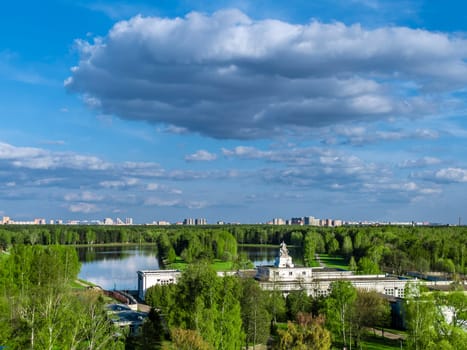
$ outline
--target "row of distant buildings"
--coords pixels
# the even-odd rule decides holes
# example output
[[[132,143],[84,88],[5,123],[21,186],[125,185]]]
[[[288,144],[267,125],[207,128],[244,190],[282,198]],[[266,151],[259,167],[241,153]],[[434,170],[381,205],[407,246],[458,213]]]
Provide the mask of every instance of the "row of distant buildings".
[[[303,217],[295,217],[290,219],[274,218],[270,221],[265,223],[272,225],[290,225],[330,227],[337,227],[345,225],[356,226],[369,226],[384,225],[407,226],[417,226],[440,225],[427,222],[417,222],[413,221],[407,222],[394,222],[386,221],[388,222],[370,221],[345,221],[338,219],[322,219],[316,218],[312,216],[307,216]]]
[[[291,225],[329,227],[338,227],[344,225],[364,226],[377,225],[417,226],[436,225],[441,225],[428,222],[388,222],[366,221],[345,221],[338,219],[319,219],[309,215],[304,217],[294,217],[289,219],[275,218],[263,224],[276,225]],[[30,221],[17,221],[12,219],[8,216],[3,216],[1,224],[6,225],[68,225],[134,225],[133,218],[129,217],[123,219],[117,218],[112,218],[108,217],[101,220],[69,220],[55,219],[47,220],[43,218],[36,218]],[[207,218],[186,218],[182,221],[172,222],[161,220],[144,224],[147,225],[155,225],[160,226],[177,225],[200,226],[208,225]],[[227,223],[223,221],[217,221],[216,225],[233,224],[241,224],[237,222],[233,223]]]
[[[65,221],[61,219],[53,219],[47,220],[43,218],[35,218],[34,220],[26,221],[17,221],[12,219],[8,216],[3,216],[1,224],[6,225],[78,225],[134,225],[133,218],[127,217],[123,220],[118,217],[114,219],[109,217],[105,218],[102,220],[69,220]],[[196,226],[208,224],[206,218],[185,218],[182,222],[178,222],[172,223],[168,221],[154,221],[145,225],[169,226],[170,225],[196,225]],[[224,224],[224,222],[220,221],[216,224]]]
[[[319,219],[312,216],[307,216],[303,217],[295,217],[290,219],[274,218],[270,221],[265,224],[278,225],[299,225],[314,226],[335,227],[343,225],[343,221],[338,219]]]
[[[133,225],[133,218],[128,217],[123,220],[119,218],[114,219],[110,218],[105,218],[102,220],[69,220],[65,221],[61,219],[53,219],[47,220],[43,218],[35,218],[34,220],[26,221],[19,221],[11,219],[9,216],[3,216],[1,223],[4,225],[60,225]]]

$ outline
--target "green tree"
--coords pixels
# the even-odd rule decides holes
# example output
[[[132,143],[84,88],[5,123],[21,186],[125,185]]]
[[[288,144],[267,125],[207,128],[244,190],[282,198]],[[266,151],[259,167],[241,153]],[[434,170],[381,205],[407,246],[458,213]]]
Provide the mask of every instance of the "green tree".
[[[236,277],[230,277],[226,276],[222,278],[219,291],[218,304],[218,312],[216,321],[218,333],[218,339],[216,342],[216,348],[220,350],[235,350],[239,348],[243,342],[244,334],[242,330],[241,307],[240,305],[241,289],[240,283]]]
[[[379,266],[370,259],[371,258],[366,257],[362,257],[358,262],[357,272],[360,274],[379,274],[380,272]]]
[[[215,349],[209,344],[203,338],[197,331],[193,330],[189,330],[177,328],[171,329],[171,337],[173,341],[172,345],[166,345],[163,349],[172,350],[211,350]]]
[[[219,278],[211,266],[206,261],[187,266],[176,286],[161,286],[149,289],[146,294],[146,299],[151,305],[160,307],[170,328],[184,329],[196,331],[206,343],[217,349],[235,350],[239,347],[243,339],[240,301],[241,288],[236,277],[227,277]]]
[[[353,250],[353,246],[351,237],[348,235],[346,235],[343,240],[342,246],[341,249],[341,253],[346,259],[350,259],[350,256],[352,256]]]
[[[408,334],[407,341],[408,348],[415,350],[429,349],[435,346],[437,338],[435,323],[440,317],[435,306],[433,297],[428,294],[423,295],[421,287],[418,283],[412,283],[407,285],[405,293],[405,310]]]
[[[265,296],[257,281],[250,279],[243,279],[242,284],[241,311],[243,328],[245,333],[246,346],[248,349],[249,344],[253,344],[253,346],[266,342],[269,336],[271,317],[267,310],[267,306],[265,302]]]
[[[388,325],[390,316],[390,307],[388,301],[375,291],[357,290],[357,296],[352,314],[352,324],[354,331],[356,348],[360,344],[362,335],[366,327],[374,327],[379,326],[384,327]]]
[[[345,346],[347,346],[351,333],[350,334],[351,327],[352,313],[354,309],[354,305],[357,295],[356,290],[349,281],[336,281],[331,283],[331,292],[329,296],[325,301],[326,311],[326,323],[336,336],[340,338]]]
[[[351,256],[349,263],[348,269],[351,271],[357,271],[358,267],[355,260],[354,256]]]
[[[307,233],[304,239],[303,247],[304,253],[303,253],[305,264],[310,267],[314,266],[314,262],[316,249],[316,241],[313,236],[311,232]]]
[[[292,292],[287,295],[286,302],[287,316],[290,321],[297,318],[298,313],[311,313],[312,309],[312,301],[311,299],[304,290],[299,290],[301,291]]]
[[[331,346],[331,336],[329,331],[324,326],[324,318],[321,316],[314,318],[309,314],[298,313],[297,318],[297,323],[288,322],[287,326],[287,330],[278,330],[279,338],[279,344],[277,349],[282,350],[328,350]]]
[[[286,301],[281,291],[277,290],[272,290],[274,291],[269,291],[264,293],[266,298],[266,305],[268,312],[272,317],[273,323],[276,324],[278,320],[283,321],[286,315]]]

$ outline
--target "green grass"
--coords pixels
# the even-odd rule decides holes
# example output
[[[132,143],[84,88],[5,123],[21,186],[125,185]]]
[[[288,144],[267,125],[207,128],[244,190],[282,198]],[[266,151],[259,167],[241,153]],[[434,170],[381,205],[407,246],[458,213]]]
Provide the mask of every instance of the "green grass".
[[[97,286],[91,282],[82,279],[78,279],[70,282],[70,286],[74,289],[87,289],[85,288],[90,287]]]
[[[360,349],[360,345],[362,350],[397,350],[401,349],[400,340],[393,340],[376,336],[367,336],[362,340],[361,344],[356,348],[352,345],[352,349]],[[331,349],[334,350],[340,350],[344,347],[342,345],[334,344]],[[405,346],[403,343],[403,349]],[[346,347],[349,348],[349,346]]]
[[[140,242],[142,243],[134,242],[115,242],[111,243],[95,243],[89,244],[85,243],[81,244],[70,244],[70,246],[77,247],[111,247],[130,246],[151,246],[151,245],[155,246],[157,244],[154,242]]]
[[[279,245],[269,244],[262,244],[244,243],[238,243],[238,247],[266,247],[277,248],[278,246]]]
[[[233,263],[230,261],[223,261],[218,259],[214,259],[214,260],[211,264],[211,265],[215,270],[216,271],[228,271],[232,270]],[[189,264],[182,259],[181,257],[177,257],[174,263],[169,264],[168,263],[166,267],[170,269],[176,269],[182,271],[186,269],[186,268]]]
[[[400,349],[401,345],[400,340],[395,340],[384,338],[377,336],[367,336],[363,342],[362,340],[362,349],[367,350],[393,350]],[[403,347],[404,349],[404,345],[403,343]]]
[[[345,261],[343,257],[339,256],[332,255],[326,254],[319,254],[320,259],[321,261],[326,267],[333,268],[345,269],[346,270],[348,269],[348,265]]]
[[[244,247],[249,247],[266,248],[279,248],[279,245],[277,244],[261,244],[243,243],[238,243],[238,246],[239,248]],[[291,247],[293,248],[298,246],[295,245],[291,245],[287,244],[287,248]]]
[[[75,281],[72,281],[70,284],[71,288],[75,289],[76,290],[82,290],[86,289],[86,287],[80,284]]]
[[[0,260],[5,260],[9,257],[9,253],[3,251],[1,252],[0,253]]]

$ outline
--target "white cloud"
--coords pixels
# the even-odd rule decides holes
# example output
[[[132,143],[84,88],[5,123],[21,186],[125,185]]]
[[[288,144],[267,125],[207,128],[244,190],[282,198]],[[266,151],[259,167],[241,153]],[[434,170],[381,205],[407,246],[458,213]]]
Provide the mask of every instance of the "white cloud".
[[[435,174],[435,179],[450,182],[460,182],[462,183],[467,182],[467,171],[466,169],[458,168],[446,168],[438,170]]]
[[[185,160],[190,161],[212,161],[217,159],[217,155],[209,152],[205,150],[199,150],[194,153],[186,156],[185,155]]]
[[[99,209],[96,205],[88,203],[77,203],[75,204],[71,204],[68,208],[69,211],[75,213],[88,213],[97,212],[100,210]]]
[[[101,201],[105,198],[103,196],[89,191],[85,191],[83,192],[66,194],[64,197],[65,201],[69,201],[88,202],[92,202]]]
[[[325,144],[334,144],[338,143],[345,144],[349,144],[358,146],[372,143],[385,142],[392,142],[409,139],[410,140],[420,139],[425,140],[435,139],[439,138],[439,132],[434,130],[425,129],[409,130],[395,129],[397,130],[375,130],[366,126],[339,125],[335,127],[324,129]]]
[[[119,180],[112,180],[102,181],[98,184],[103,187],[106,188],[120,188],[134,186],[138,184],[139,180],[135,178],[125,178],[127,179]]]
[[[141,120],[166,125],[174,132],[192,131],[217,138],[233,138],[242,139],[267,137],[297,128],[311,128],[358,120],[373,121],[389,118],[424,116],[438,113],[444,106],[443,97],[467,84],[467,41],[463,38],[424,30],[390,26],[368,30],[357,24],[349,26],[338,22],[328,24],[314,21],[304,26],[271,19],[254,20],[237,10],[223,10],[210,15],[191,13],[183,18],[163,18],[138,16],[116,23],[106,36],[91,43],[76,41],[81,58],[66,85],[69,90],[82,94],[87,104],[106,113],[128,119]],[[390,138],[398,135],[379,135]]]
[[[109,168],[110,164],[94,156],[89,156],[68,152],[53,152],[39,148],[25,147],[18,147],[5,143],[0,143],[0,160],[4,160],[11,161],[11,164],[19,168],[42,169],[57,169],[61,168],[76,169],[105,170]]]
[[[146,189],[149,191],[154,191],[160,189],[161,186],[159,184],[155,183],[149,183],[148,185],[147,183]]]
[[[406,160],[398,165],[400,166],[398,167],[405,168],[418,168],[430,166],[435,165],[437,165],[441,163],[441,159],[434,157],[424,157],[419,159],[413,160]]]
[[[149,206],[169,207],[177,206],[181,204],[180,200],[176,199],[164,199],[157,197],[150,197],[146,199],[145,198],[144,205]]]

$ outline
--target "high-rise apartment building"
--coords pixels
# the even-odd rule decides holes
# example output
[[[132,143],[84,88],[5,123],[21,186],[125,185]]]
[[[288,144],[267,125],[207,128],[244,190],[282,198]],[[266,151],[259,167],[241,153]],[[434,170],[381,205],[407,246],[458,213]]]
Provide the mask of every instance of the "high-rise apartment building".
[[[286,223],[284,219],[280,218],[273,218],[272,223],[274,225],[285,225]]]
[[[185,220],[184,218],[183,224],[186,225],[194,225],[195,223],[194,219],[192,218],[186,218]]]
[[[303,219],[300,217],[294,217],[296,218],[291,218],[291,225],[303,225]]]
[[[207,224],[207,220],[204,218],[197,218],[195,221],[195,225],[205,225]]]

